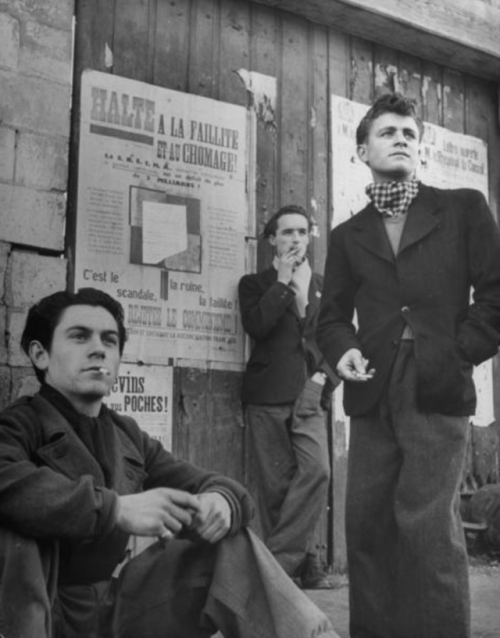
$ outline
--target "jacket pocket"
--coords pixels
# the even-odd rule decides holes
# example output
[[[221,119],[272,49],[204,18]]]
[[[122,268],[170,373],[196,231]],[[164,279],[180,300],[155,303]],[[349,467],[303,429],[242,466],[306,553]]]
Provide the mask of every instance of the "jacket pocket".
[[[269,358],[264,356],[260,354],[255,354],[250,357],[247,367],[247,370],[256,373],[266,370],[269,366],[270,362]]]
[[[433,411],[451,414],[472,413],[475,406],[475,392],[472,377],[473,366],[464,357],[457,342],[453,339],[443,336],[430,336],[424,335],[415,339],[415,351],[418,380],[418,394],[420,407],[426,411]]]
[[[141,460],[127,456],[123,456],[124,470],[124,477],[125,489],[133,493],[135,491],[140,491],[147,476],[144,466]]]

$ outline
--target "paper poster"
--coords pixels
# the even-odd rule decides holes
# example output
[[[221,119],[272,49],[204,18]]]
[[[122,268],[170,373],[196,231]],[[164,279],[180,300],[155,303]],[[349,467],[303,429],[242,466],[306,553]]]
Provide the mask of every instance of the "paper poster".
[[[172,409],[173,387],[173,366],[140,366],[122,363],[118,378],[105,402],[108,407],[121,414],[134,418],[138,425],[153,438],[161,442],[166,449],[172,451]]]
[[[153,265],[159,263],[177,254],[185,252],[188,246],[187,222],[186,207],[181,205],[152,202],[144,202],[142,223],[143,229],[143,263]]]
[[[94,71],[85,71],[82,77],[75,267],[75,288],[91,286],[105,290],[122,303],[129,335],[123,359],[159,365],[178,358],[244,365],[244,333],[241,326],[237,297],[237,282],[245,272],[245,239],[247,219],[246,175],[247,165],[247,114],[245,108]]]
[[[417,175],[424,183],[441,188],[474,188],[482,192],[488,199],[488,178],[487,145],[482,139],[453,132],[430,123],[424,123],[424,132],[421,147],[421,161]],[[332,94],[332,163],[333,227],[351,217],[364,207],[368,201],[365,191],[365,186],[372,181],[370,170],[357,158],[355,136],[357,126],[369,107]],[[474,368],[474,379],[478,396],[478,405],[473,421],[474,425],[487,426],[494,421],[492,361],[490,360]],[[335,401],[335,420],[346,421],[342,405],[342,385],[336,390]]]

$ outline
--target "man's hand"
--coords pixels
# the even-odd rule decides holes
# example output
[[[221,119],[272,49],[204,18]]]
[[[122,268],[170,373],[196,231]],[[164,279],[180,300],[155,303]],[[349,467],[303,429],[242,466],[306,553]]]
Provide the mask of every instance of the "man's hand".
[[[197,496],[184,491],[168,488],[159,488],[140,493],[118,497],[118,503],[117,526],[124,531],[133,534],[144,536],[162,536],[167,530],[174,536],[184,528],[189,528],[192,524],[194,519],[202,513],[203,509],[202,504]]]
[[[300,247],[292,247],[288,252],[279,256],[277,262],[277,271],[278,275],[277,280],[287,285],[292,281],[293,272],[299,258]]]
[[[188,527],[190,536],[214,544],[226,536],[230,529],[231,525],[231,508],[228,501],[222,494],[215,492],[205,492],[197,495],[198,502],[200,507],[199,511],[193,516],[191,524]]]
[[[349,350],[342,356],[337,365],[337,372],[340,377],[346,381],[365,382],[373,377],[375,373],[375,369],[371,369],[367,370],[368,360],[363,357],[361,351],[355,348]]]

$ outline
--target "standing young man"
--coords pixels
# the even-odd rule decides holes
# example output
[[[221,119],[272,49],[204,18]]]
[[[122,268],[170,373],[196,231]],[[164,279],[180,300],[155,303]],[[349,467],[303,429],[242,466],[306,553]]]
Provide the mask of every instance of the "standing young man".
[[[336,378],[321,356],[315,340],[315,331],[321,295],[322,277],[312,272],[307,256],[311,227],[310,218],[301,206],[289,205],[281,208],[269,221],[264,230],[264,236],[274,248],[275,256],[272,266],[261,273],[246,275],[239,282],[239,296],[243,327],[255,343],[243,379],[242,396],[254,459],[256,463],[257,503],[262,531],[267,546],[289,575],[298,579],[302,587],[310,589],[331,588],[332,584],[320,563],[313,537],[316,526],[325,507],[330,471],[325,413]]]
[[[249,494],[239,484],[216,473],[204,471],[174,457],[140,429],[133,419],[108,410],[102,401],[116,380],[126,336],[121,305],[103,292],[88,287],[76,293],[60,292],[43,299],[29,311],[21,346],[30,357],[42,388],[37,396],[20,398],[0,414],[0,634],[7,637],[40,638],[126,638],[133,637],[206,638],[220,629],[227,638],[336,637],[326,617],[294,586],[261,542],[245,529],[252,510]],[[126,556],[130,534],[161,539],[133,559]]]
[[[474,414],[476,399],[471,369],[497,353],[500,331],[500,242],[498,230],[482,194],[471,189],[443,190],[423,185],[416,178],[422,127],[412,102],[398,94],[387,94],[377,100],[360,123],[356,140],[359,157],[372,172],[373,183],[366,189],[371,201],[361,212],[332,230],[317,335],[320,349],[344,381],[344,407],[351,418],[346,523],[350,585],[351,638],[466,638],[470,635],[468,567],[459,512],[459,488],[466,449],[470,415]],[[358,328],[352,322],[356,310]]]

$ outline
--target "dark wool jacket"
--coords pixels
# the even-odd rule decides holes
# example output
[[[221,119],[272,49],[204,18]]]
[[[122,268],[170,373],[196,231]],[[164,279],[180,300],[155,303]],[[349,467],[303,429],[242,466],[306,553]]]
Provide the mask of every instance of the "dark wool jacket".
[[[96,425],[106,431],[104,442],[108,469],[106,478],[102,464],[76,434],[75,428],[50,401],[40,395],[19,399],[0,414],[0,526],[41,542],[57,541],[60,559],[59,583],[82,584],[108,579],[123,557],[129,536],[115,527],[118,495],[132,494],[158,487],[169,487],[194,493],[218,491],[226,497],[232,509],[232,533],[249,523],[253,510],[251,498],[243,487],[234,481],[215,473],[202,470],[184,461],[176,459],[157,442],[140,429],[132,418],[120,415],[103,406]],[[75,419],[88,419],[74,411]]]
[[[253,348],[243,377],[242,398],[243,403],[254,404],[276,404],[293,403],[304,387],[307,378],[311,376],[317,371],[325,371],[329,380],[324,389],[323,406],[327,407],[333,387],[340,382],[325,361],[317,346],[315,333],[322,288],[322,276],[312,273],[308,294],[308,304],[305,318],[300,317],[295,302],[295,293],[289,286],[277,281],[277,271],[273,266],[260,273],[246,275],[240,280],[238,290],[243,328],[253,340]]]
[[[335,369],[340,358],[349,349],[358,348],[376,370],[374,378],[366,383],[344,383],[344,404],[347,415],[359,415],[367,412],[375,405],[386,385],[405,324],[410,325],[415,336],[414,347],[418,379],[417,399],[422,410],[453,415],[470,415],[474,413],[476,401],[471,368],[497,354],[500,334],[500,238],[499,231],[483,195],[471,189],[446,190],[420,185],[419,193],[410,206],[397,257],[393,253],[380,215],[372,204],[334,229],[331,233],[317,334],[318,343],[329,364]],[[357,314],[357,328],[353,322],[354,310]]]

